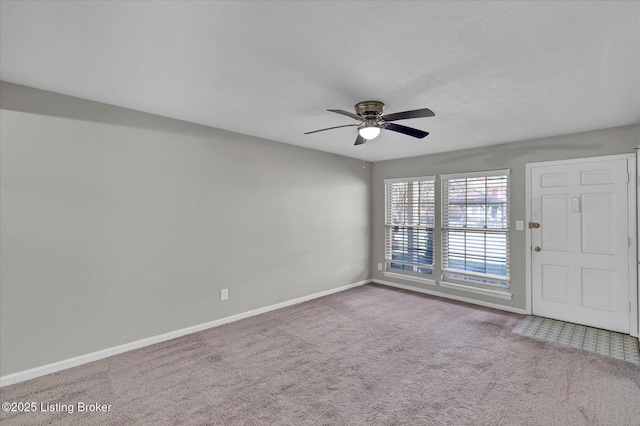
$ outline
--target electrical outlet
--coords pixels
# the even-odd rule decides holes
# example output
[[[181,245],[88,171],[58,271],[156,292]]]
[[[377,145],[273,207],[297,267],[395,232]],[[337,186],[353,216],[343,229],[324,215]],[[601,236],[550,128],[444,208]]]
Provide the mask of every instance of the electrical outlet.
[[[382,263],[378,263],[377,266],[378,270],[382,270]]]
[[[228,299],[228,289],[221,289],[220,292],[220,300],[223,301]]]

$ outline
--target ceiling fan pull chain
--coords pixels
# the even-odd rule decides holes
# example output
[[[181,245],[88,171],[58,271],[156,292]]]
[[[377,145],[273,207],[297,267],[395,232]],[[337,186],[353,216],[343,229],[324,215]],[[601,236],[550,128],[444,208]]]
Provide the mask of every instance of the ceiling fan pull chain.
[[[365,145],[367,144],[362,144],[362,157],[363,163],[362,168],[365,169]]]

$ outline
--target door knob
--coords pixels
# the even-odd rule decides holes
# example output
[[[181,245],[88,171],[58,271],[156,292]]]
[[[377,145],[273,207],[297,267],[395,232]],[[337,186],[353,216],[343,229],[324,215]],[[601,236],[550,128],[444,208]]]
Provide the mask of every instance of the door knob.
[[[541,251],[541,248],[538,246],[537,245],[534,249],[534,251],[539,252]]]

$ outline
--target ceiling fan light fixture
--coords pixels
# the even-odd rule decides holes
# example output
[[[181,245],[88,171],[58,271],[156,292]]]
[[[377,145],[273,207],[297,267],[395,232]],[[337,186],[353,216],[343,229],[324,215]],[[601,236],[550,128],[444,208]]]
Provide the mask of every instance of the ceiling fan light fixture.
[[[377,123],[373,120],[366,120],[362,127],[358,128],[359,135],[363,138],[367,140],[371,140],[376,138],[380,133],[381,129],[378,127]]]

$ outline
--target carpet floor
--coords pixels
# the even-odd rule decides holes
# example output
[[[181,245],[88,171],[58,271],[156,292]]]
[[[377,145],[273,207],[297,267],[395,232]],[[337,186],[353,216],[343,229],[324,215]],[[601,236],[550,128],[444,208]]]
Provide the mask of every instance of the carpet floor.
[[[524,316],[376,285],[364,286],[140,349],[0,389],[1,402],[33,401],[48,407],[71,405],[75,412],[38,411],[29,413],[0,412],[2,424],[161,425],[194,424],[232,425],[606,425],[627,426],[640,425],[640,369],[638,365],[563,346],[524,337],[511,331]],[[77,412],[78,404],[108,404],[110,412]]]

